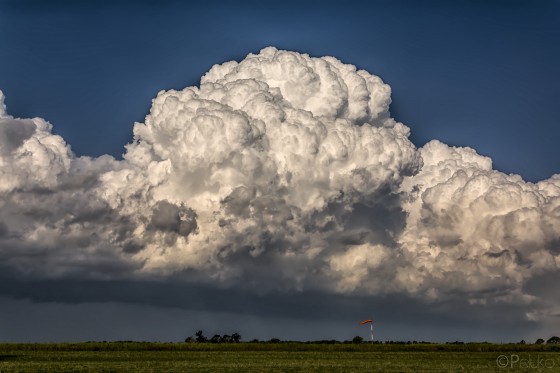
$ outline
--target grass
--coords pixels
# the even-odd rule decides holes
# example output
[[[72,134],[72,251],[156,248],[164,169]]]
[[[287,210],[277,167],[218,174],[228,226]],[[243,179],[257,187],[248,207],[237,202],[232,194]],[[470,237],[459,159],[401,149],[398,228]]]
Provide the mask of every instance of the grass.
[[[560,346],[547,345],[449,344],[382,345],[320,344],[294,343],[255,343],[223,344],[115,342],[111,343],[95,343],[71,344],[0,344],[0,373],[11,372],[506,372],[560,372]],[[496,360],[501,356],[499,363],[507,365],[501,368]]]

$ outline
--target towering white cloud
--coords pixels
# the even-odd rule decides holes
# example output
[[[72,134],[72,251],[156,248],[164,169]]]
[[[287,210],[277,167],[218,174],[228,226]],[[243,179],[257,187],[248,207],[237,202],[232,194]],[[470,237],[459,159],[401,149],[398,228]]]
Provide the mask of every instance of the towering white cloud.
[[[381,79],[331,57],[313,58],[307,55],[268,48],[241,61],[216,65],[202,78],[200,86],[159,92],[144,123],[135,123],[133,143],[127,145],[124,159],[75,157],[61,138],[52,134],[50,124],[41,119],[15,119],[6,114],[0,94],[0,256],[9,270],[46,276],[91,276],[105,278],[164,277],[255,289],[311,289],[336,292],[373,294],[400,293],[433,299],[462,296],[474,303],[486,302],[487,294],[506,302],[533,302],[535,298],[523,291],[524,284],[535,275],[558,270],[560,246],[560,176],[535,184],[492,170],[491,160],[467,148],[453,148],[434,140],[418,150],[409,140],[409,128],[389,117],[390,89]]]
[[[200,88],[191,87],[181,91],[160,92],[144,124],[135,124],[135,141],[127,147],[126,161],[135,167],[105,177],[105,197],[113,207],[130,212],[133,218],[143,211],[147,222],[156,202],[164,201],[196,212],[197,231],[170,240],[168,232],[155,234],[137,255],[145,262],[145,269],[168,272],[185,268],[201,269],[215,277],[251,279],[253,270],[271,277],[264,286],[277,285],[274,278],[285,277],[281,286],[296,286],[308,276],[306,268],[313,268],[316,277],[328,275],[327,262],[331,254],[347,247],[344,243],[331,247],[333,237],[355,227],[348,223],[355,205],[373,205],[396,193],[403,177],[416,171],[421,162],[408,137],[408,129],[388,117],[389,88],[377,78],[331,58],[315,59],[305,55],[267,48],[258,55],[249,55],[244,61],[216,66],[203,78]],[[355,238],[365,242],[381,240],[371,235],[377,228],[364,227],[364,234],[372,237]],[[135,177],[125,184],[121,180],[132,173]],[[140,200],[131,199],[132,194],[146,196]]]

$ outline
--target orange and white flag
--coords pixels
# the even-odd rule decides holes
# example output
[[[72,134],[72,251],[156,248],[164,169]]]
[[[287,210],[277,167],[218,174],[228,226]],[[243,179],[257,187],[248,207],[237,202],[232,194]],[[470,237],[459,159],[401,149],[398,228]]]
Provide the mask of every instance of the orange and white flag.
[[[359,322],[359,325],[362,325],[368,323],[373,323],[373,320],[369,319],[365,320],[361,322]]]

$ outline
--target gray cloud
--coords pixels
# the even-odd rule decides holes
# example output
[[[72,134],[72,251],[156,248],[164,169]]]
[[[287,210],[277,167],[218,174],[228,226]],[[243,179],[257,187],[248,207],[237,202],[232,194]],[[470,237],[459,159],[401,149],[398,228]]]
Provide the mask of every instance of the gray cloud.
[[[197,226],[196,219],[196,213],[191,209],[182,206],[178,206],[165,201],[158,201],[155,206],[148,228],[151,229],[173,232],[182,236],[187,236],[196,230]]]
[[[30,138],[35,131],[35,124],[30,120],[14,120],[11,118],[0,119],[0,152],[7,154],[13,151],[22,145],[24,141]]]

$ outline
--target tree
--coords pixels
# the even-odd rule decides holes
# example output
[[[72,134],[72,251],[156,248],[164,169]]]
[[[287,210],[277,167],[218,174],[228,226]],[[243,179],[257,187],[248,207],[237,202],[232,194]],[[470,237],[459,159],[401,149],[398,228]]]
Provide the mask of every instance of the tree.
[[[196,337],[196,342],[200,343],[207,342],[207,338],[203,335],[203,331],[201,330],[200,330],[195,333]]]
[[[211,343],[220,343],[222,341],[222,337],[218,334],[215,334],[210,340]]]
[[[195,340],[192,336],[188,336],[185,340],[186,343],[191,343],[195,342]]]
[[[360,336],[356,336],[352,339],[352,343],[357,344],[361,344],[363,342],[363,338]]]
[[[237,333],[233,333],[232,335],[232,339],[234,343],[239,343],[241,339],[241,335]]]
[[[560,344],[560,337],[556,336],[552,336],[554,337],[549,338],[546,343],[549,344]]]
[[[220,342],[223,343],[233,343],[233,339],[232,336],[228,335],[223,335]]]
[[[544,339],[540,338],[536,340],[535,344],[543,344],[545,342]]]

